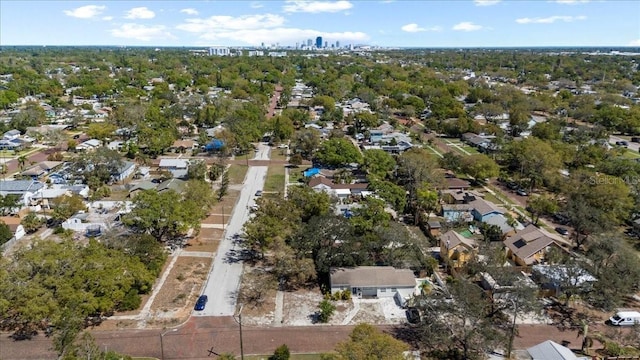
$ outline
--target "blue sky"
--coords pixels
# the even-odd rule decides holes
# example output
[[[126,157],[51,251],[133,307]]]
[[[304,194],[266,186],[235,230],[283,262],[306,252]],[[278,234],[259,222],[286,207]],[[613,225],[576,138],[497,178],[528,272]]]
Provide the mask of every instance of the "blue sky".
[[[208,46],[212,45],[247,46],[266,44],[294,45],[320,35],[330,43],[388,46],[418,47],[601,46],[640,46],[640,1],[564,0],[511,1],[503,0],[467,0],[431,1],[408,0],[262,1],[31,1],[1,0],[0,5],[0,45],[85,45]]]

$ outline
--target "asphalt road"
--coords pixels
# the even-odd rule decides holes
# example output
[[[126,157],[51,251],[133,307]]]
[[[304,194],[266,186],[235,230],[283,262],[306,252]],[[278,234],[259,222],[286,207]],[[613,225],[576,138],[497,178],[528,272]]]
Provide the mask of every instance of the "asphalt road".
[[[615,146],[615,143],[619,141],[626,141],[628,144],[627,148],[632,151],[638,152],[640,148],[640,143],[635,143],[619,137],[611,135],[609,138],[609,143]]]
[[[242,273],[242,248],[238,241],[242,233],[243,224],[249,219],[251,205],[255,205],[255,195],[258,190],[262,190],[265,182],[268,166],[249,166],[239,198],[226,227],[224,237],[219,246],[207,280],[201,293],[208,296],[208,303],[203,311],[193,311],[193,316],[232,316],[235,312],[239,287]],[[254,160],[268,160],[270,148],[266,145],[259,144]]]

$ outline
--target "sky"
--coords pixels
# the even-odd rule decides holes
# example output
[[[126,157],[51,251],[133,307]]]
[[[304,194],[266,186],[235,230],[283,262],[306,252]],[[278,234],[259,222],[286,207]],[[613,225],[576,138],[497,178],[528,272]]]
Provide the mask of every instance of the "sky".
[[[339,40],[340,46],[361,44],[389,47],[533,47],[564,46],[640,46],[640,0],[540,0],[530,1],[498,0],[368,0],[309,1],[305,0],[222,1],[34,1],[0,0],[0,45],[57,45],[172,46],[196,47],[219,46],[253,46],[268,45],[292,46],[320,36],[331,45]]]

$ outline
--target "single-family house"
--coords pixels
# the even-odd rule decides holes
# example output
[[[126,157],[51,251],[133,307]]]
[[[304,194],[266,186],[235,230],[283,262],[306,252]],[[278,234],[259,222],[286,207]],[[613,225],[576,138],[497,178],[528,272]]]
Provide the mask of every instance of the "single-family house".
[[[502,214],[498,214],[498,215],[487,218],[484,223],[495,226],[499,228],[502,234],[502,239],[508,236],[515,235],[516,229],[509,224],[509,220]],[[520,230],[525,229],[519,224],[515,226],[521,228]]]
[[[95,232],[98,228],[101,232],[108,228],[106,223],[99,222],[93,222],[89,221],[89,214],[84,212],[79,212],[74,215],[61,223],[62,228],[76,232],[88,233],[91,231]]]
[[[504,240],[504,244],[508,251],[508,255],[517,265],[524,266],[530,266],[544,262],[546,253],[553,247],[561,248],[553,237],[545,231],[536,227],[532,223],[522,230]]]
[[[142,191],[154,189],[156,189],[156,188],[158,184],[148,180],[144,180],[146,181],[142,181],[135,185],[129,190],[128,197],[132,198],[134,197]]]
[[[96,139],[90,139],[76,146],[76,151],[93,151],[100,147],[102,144],[100,140]]]
[[[176,152],[184,153],[185,151],[189,151],[194,149],[196,144],[193,140],[176,140],[169,149]]]
[[[171,172],[174,178],[179,178],[186,177],[189,164],[189,161],[184,159],[165,158],[160,160],[159,166],[160,170],[165,170]]]
[[[415,276],[411,270],[407,269],[399,269],[389,266],[362,266],[353,268],[332,268],[330,271],[330,288],[332,293],[348,290],[355,296],[362,297],[393,297],[398,291],[409,292],[413,292],[416,286]]]
[[[159,192],[170,190],[180,193],[182,192],[185,186],[186,182],[185,181],[178,179],[174,178],[172,179],[166,180],[159,184],[158,185],[156,189]]]
[[[370,135],[370,142],[374,144],[380,143],[382,141],[384,132],[383,131],[383,130],[372,129],[369,133]]]
[[[441,216],[448,222],[456,222],[458,221],[469,222],[473,221],[473,217],[472,213],[473,207],[468,204],[443,204],[441,207]]]
[[[440,222],[436,220],[429,220],[427,223],[428,230],[430,235],[435,237],[440,236],[442,226]]]
[[[546,295],[555,296],[559,296],[564,288],[581,288],[587,291],[597,279],[583,268],[577,265],[539,265],[531,266],[531,272],[533,280],[541,286]]]
[[[4,216],[0,217],[0,221],[7,225],[12,233],[14,238],[17,240],[21,239],[22,237],[26,235],[26,231],[21,223],[21,219],[18,217]]]
[[[579,357],[574,354],[572,350],[553,341],[548,340],[527,349],[527,352],[530,360],[587,360],[592,358],[590,357]]]
[[[463,191],[466,189],[470,188],[470,182],[456,177],[445,177],[445,185],[446,189]]]
[[[64,163],[59,161],[43,161],[21,172],[21,176],[29,177],[35,180],[50,173],[60,167]]]
[[[145,166],[141,167],[138,167],[138,169],[135,174],[134,177],[138,179],[148,179],[150,176],[150,168]]]
[[[472,238],[467,238],[453,230],[450,230],[440,236],[440,255],[442,259],[446,261],[449,260],[454,268],[459,268],[463,266],[476,254],[478,247],[477,242]]]
[[[129,177],[133,174],[136,168],[136,164],[132,162],[124,161],[120,167],[116,170],[116,172],[111,175],[111,180],[119,182],[123,181]]]
[[[481,195],[477,193],[472,191],[456,190],[451,189],[449,190],[444,190],[441,192],[441,196],[444,201],[449,204],[466,204],[471,202],[478,198],[481,198]]]
[[[20,196],[22,200],[21,202],[22,206],[28,206],[29,203],[32,197],[39,193],[44,187],[44,183],[38,181],[30,180],[12,180],[8,181],[0,181],[0,195],[5,196],[10,194],[13,195]]]
[[[3,135],[3,139],[8,141],[16,139],[20,137],[21,133],[20,131],[16,129],[11,129],[13,130],[6,131]]]
[[[361,195],[368,187],[368,183],[339,184],[335,184],[330,180],[321,176],[312,178],[309,182],[309,186],[316,191],[324,191],[331,194],[336,196],[340,199],[345,199],[351,196]]]
[[[496,205],[481,198],[477,198],[467,204],[473,207],[472,214],[474,219],[481,222],[485,222],[489,218],[493,216],[499,215],[503,215],[504,211],[498,208]]]
[[[111,150],[117,151],[121,151],[125,143],[126,142],[124,142],[120,140],[115,140],[113,141],[112,141],[107,144],[107,148]]]

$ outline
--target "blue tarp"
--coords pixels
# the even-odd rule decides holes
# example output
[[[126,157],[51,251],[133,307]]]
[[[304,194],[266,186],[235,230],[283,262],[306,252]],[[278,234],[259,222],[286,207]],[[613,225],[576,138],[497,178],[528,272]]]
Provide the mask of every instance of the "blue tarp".
[[[320,170],[321,169],[315,168],[310,168],[303,172],[304,177],[310,177],[319,174]]]
[[[207,151],[211,151],[220,150],[223,146],[224,148],[224,142],[221,140],[217,139],[213,139],[212,141],[205,145],[205,150]]]

